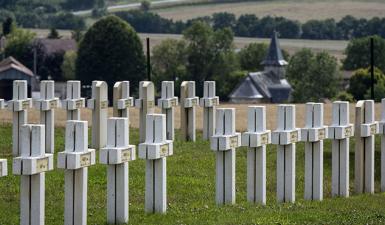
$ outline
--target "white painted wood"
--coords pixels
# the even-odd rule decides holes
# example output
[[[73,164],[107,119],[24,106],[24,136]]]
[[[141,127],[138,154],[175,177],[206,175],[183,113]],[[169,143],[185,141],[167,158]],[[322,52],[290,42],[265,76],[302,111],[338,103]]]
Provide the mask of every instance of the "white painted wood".
[[[354,128],[352,124],[349,124],[349,103],[345,101],[334,101],[332,107],[332,123],[328,130],[328,138],[332,140],[332,197],[336,196],[349,197],[349,137],[354,135]]]
[[[28,98],[28,94],[27,81],[25,80],[13,80],[13,98],[8,103],[8,109],[13,112],[12,136],[12,152],[15,157],[20,156],[20,139],[21,141],[20,132],[21,126],[27,123],[28,113],[28,109],[32,107],[32,102],[30,98]]]
[[[107,146],[100,150],[100,163],[108,165],[107,170],[107,222],[110,224],[128,223],[129,201],[129,190],[128,181],[129,177],[128,168],[128,161],[131,161],[135,159],[135,146],[129,145],[128,124],[128,119],[126,118],[112,117],[108,119],[108,129]]]
[[[163,114],[148,114],[146,120],[146,137],[144,143],[139,144],[139,157],[146,160],[146,172],[145,203],[145,211],[149,213],[165,213],[167,209],[167,197],[166,167],[166,157],[173,154],[173,149],[172,140],[166,140],[166,116]]]
[[[193,81],[183,81],[181,85],[180,96],[181,105],[180,103],[181,119],[181,126],[182,140],[189,141],[195,141],[196,139],[196,106],[197,106],[199,102],[199,98],[195,96],[195,82]]]
[[[266,111],[264,106],[252,106],[248,108],[248,130],[242,134],[242,146],[248,146],[247,155],[247,197],[248,201],[265,205],[266,203],[266,145],[270,143],[270,131],[266,129]]]
[[[65,196],[64,225],[87,225],[87,199],[88,167],[95,164],[95,149],[88,149],[88,125],[87,121],[68,120],[66,124],[65,152],[58,152],[58,168],[65,169]]]
[[[85,107],[85,99],[81,97],[81,82],[79,81],[69,80],[71,81],[67,81],[66,92],[66,98],[63,102],[62,106],[67,112],[67,120],[80,120],[80,110]]]
[[[154,113],[154,108],[155,104],[154,99],[154,85],[152,82],[148,81],[141,81],[139,84],[139,98],[135,100],[135,107],[139,108],[139,123],[140,139],[140,143],[144,143],[146,136],[146,115]]]
[[[45,216],[45,172],[53,169],[53,154],[45,154],[45,130],[44,125],[23,125],[20,129],[21,138],[20,157],[16,157],[13,162],[14,166],[13,174],[17,175],[21,175],[20,182],[20,225],[43,225]],[[29,166],[33,164],[33,168]]]
[[[365,100],[363,101],[358,101],[355,108],[355,151],[355,193],[361,193],[365,192],[368,193],[374,193],[374,140],[375,136],[378,132],[378,124],[374,118],[374,100]]]
[[[205,81],[204,84],[203,98],[200,99],[200,106],[203,107],[203,140],[209,140],[210,137],[214,135],[215,121],[215,114],[216,106],[219,105],[219,97],[214,95],[216,94],[215,88],[215,81]]]
[[[174,97],[174,82],[172,81],[162,81],[161,97],[158,101],[158,106],[162,109],[162,113],[166,115],[166,135],[168,140],[174,140],[175,135],[174,128],[175,127],[174,122],[174,113],[175,109],[174,109],[178,104],[178,97]]]
[[[92,81],[92,98],[87,101],[87,107],[91,109],[92,111],[92,148],[98,149],[98,150],[106,146],[107,136],[107,128],[108,106],[108,87],[106,81]]]
[[[307,200],[323,200],[323,139],[327,137],[327,127],[324,126],[323,119],[323,103],[306,103],[306,121],[305,128],[301,129],[302,140],[305,141],[305,183],[304,198]]]
[[[215,134],[210,138],[211,144],[211,149],[216,151],[216,202],[218,205],[227,204],[235,204],[235,166],[236,148],[240,146],[240,134],[235,132],[235,108],[222,108],[217,110],[216,119],[216,125]]]
[[[295,127],[295,105],[278,105],[277,118],[277,128],[272,134],[272,143],[278,145],[277,150],[277,202],[295,202],[295,172],[296,150],[295,143],[301,140],[301,130]]]

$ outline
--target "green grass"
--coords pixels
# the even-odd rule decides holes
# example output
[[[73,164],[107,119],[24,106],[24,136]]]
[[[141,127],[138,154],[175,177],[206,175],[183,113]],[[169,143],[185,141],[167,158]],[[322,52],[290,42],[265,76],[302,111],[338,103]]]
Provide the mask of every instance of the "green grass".
[[[218,207],[215,203],[215,157],[209,146],[209,142],[201,141],[200,132],[196,143],[175,141],[174,146],[174,155],[168,158],[167,165],[168,210],[166,215],[144,214],[144,187],[145,165],[144,160],[138,159],[130,164],[130,223],[135,224],[367,224],[378,224],[385,223],[385,194],[378,193],[379,185],[379,172],[376,172],[376,195],[354,195],[348,199],[338,198],[331,199],[331,162],[330,141],[325,142],[324,169],[324,190],[325,200],[321,202],[303,201],[304,173],[304,152],[302,143],[297,145],[296,166],[296,194],[297,200],[295,204],[277,204],[275,196],[276,188],[275,174],[276,164],[276,152],[274,146],[269,145],[267,152],[267,206],[259,206],[246,202],[246,148],[237,149],[236,176],[236,188],[237,200],[235,205]],[[98,164],[89,169],[88,210],[88,224],[105,224],[106,218],[106,166]],[[46,174],[46,225],[63,224],[64,202],[64,174],[62,170],[56,169]],[[19,224],[19,177],[9,175],[0,179],[0,225]],[[11,175],[11,126],[7,124],[0,124],[0,158],[8,157],[9,173]],[[56,152],[63,150],[64,142],[64,129],[57,128],[56,133]],[[379,171],[380,164],[379,145],[379,138],[376,138],[376,171]],[[353,164],[354,156],[351,149],[350,160],[350,166],[351,188],[353,185]],[[135,128],[131,133],[131,143],[138,144],[138,132]]]

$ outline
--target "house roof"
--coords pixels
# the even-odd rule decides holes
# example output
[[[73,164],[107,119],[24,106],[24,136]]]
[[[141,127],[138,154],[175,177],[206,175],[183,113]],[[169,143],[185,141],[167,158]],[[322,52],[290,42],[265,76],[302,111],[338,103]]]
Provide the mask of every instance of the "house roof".
[[[61,51],[65,51],[64,52],[72,50],[75,51],[77,50],[77,44],[75,40],[73,39],[55,39],[41,38],[37,38],[36,41],[40,42],[44,47],[47,54],[50,54]]]
[[[280,46],[279,41],[277,36],[277,32],[274,31],[272,36],[269,48],[268,53],[265,58],[262,62],[261,64],[265,66],[284,66],[288,64],[284,59],[283,56]]]
[[[11,56],[12,57],[8,57],[0,62],[0,73],[4,71],[6,71],[10,69],[14,69],[19,71],[23,73],[32,77],[34,76],[33,72],[21,63]]]

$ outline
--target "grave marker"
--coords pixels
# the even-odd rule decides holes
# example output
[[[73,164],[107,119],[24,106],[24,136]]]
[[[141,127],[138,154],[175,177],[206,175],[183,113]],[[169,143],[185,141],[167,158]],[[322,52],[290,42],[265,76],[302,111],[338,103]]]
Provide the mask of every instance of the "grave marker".
[[[34,107],[40,111],[40,123],[45,125],[45,149],[47,153],[54,153],[54,120],[55,122],[54,109],[60,107],[60,103],[59,98],[55,98],[54,93],[54,81],[41,81],[40,86],[40,99],[34,101]]]
[[[240,133],[235,132],[235,108],[222,108],[217,110],[216,115],[216,125],[215,134],[211,137],[210,141],[211,149],[216,152],[216,201],[218,205],[227,204],[225,203],[234,204],[235,202],[235,168],[236,150],[241,144],[241,137]]]
[[[174,97],[174,82],[172,81],[163,81],[162,84],[162,88],[161,97],[158,101],[158,106],[162,109],[162,113],[166,115],[166,130],[167,134],[166,136],[167,140],[174,140],[174,109],[178,104],[178,97]]]
[[[57,167],[65,170],[65,196],[64,225],[87,225],[87,199],[88,167],[95,164],[95,149],[88,149],[88,125],[87,121],[81,121],[69,120],[66,124],[65,150],[58,153],[58,160]]]
[[[381,102],[381,121],[379,121],[379,132],[381,135],[381,188],[380,188],[382,193],[383,192],[385,191],[385,97]]]
[[[135,145],[129,145],[129,137],[128,118],[122,118],[112,117],[108,119],[108,134],[107,147],[100,149],[100,164],[108,164],[107,175],[107,222],[110,224],[119,224],[128,222],[129,204],[129,188],[128,184],[129,178],[129,171],[128,162],[136,159]]]
[[[355,175],[355,192],[358,193],[366,192],[367,193],[374,193],[374,146],[375,136],[378,132],[378,124],[375,120],[374,101],[372,100],[366,100],[362,101],[358,101],[355,108]]]
[[[23,125],[20,130],[21,140],[20,148],[21,152],[19,157],[14,158],[13,163],[13,175],[20,175],[20,225],[43,225],[45,216],[45,172],[53,170],[53,154],[49,154],[45,153],[45,130],[44,125]]]
[[[67,81],[66,94],[66,98],[63,102],[63,107],[67,112],[67,120],[80,120],[80,109],[85,107],[85,99],[81,97],[81,82],[79,81]]]
[[[166,116],[162,114],[148,114],[146,118],[147,119],[146,126],[146,138],[144,143],[139,144],[139,158],[146,159],[146,178],[145,201],[145,211],[151,213],[165,213],[167,208],[166,187],[166,157],[173,155],[173,140],[166,140]]]
[[[209,140],[210,137],[214,135],[215,121],[215,110],[217,105],[219,105],[219,97],[215,95],[216,91],[215,85],[215,81],[205,81],[204,84],[204,89],[203,98],[200,99],[200,106],[203,107],[203,140]]]
[[[0,99],[0,109],[4,109],[5,108],[5,104],[4,99]]]
[[[195,109],[198,104],[199,100],[199,98],[195,96],[195,82],[193,81],[183,81],[181,85],[181,91],[180,89],[181,95],[180,99],[181,105],[180,103],[181,125],[180,125],[182,136],[182,140],[189,141],[195,141],[196,139],[196,109]]]
[[[295,202],[295,167],[296,147],[295,143],[300,141],[301,135],[300,129],[295,127],[295,105],[278,105],[277,129],[272,133],[272,144],[277,144],[277,202]]]
[[[323,141],[328,135],[327,128],[324,124],[323,117],[323,103],[306,103],[306,123],[305,127],[301,131],[301,138],[305,143],[305,183],[304,198],[307,200],[322,200],[323,198]]]
[[[152,82],[148,81],[141,81],[139,84],[139,98],[135,100],[135,107],[139,108],[139,123],[140,139],[140,143],[144,142],[146,138],[146,115],[154,113],[154,109],[155,105],[154,100],[154,85]]]
[[[266,145],[271,143],[271,137],[270,130],[266,130],[266,113],[265,106],[248,106],[248,125],[247,132],[242,133],[242,146],[248,146],[247,157],[247,197],[248,201],[265,205],[266,203]]]
[[[119,81],[121,82],[116,82],[113,88],[113,116],[116,117],[120,117],[127,118],[128,122],[127,126],[130,127],[130,119],[129,112],[130,108],[134,106],[134,101],[133,97],[130,97],[130,85],[129,81]]]
[[[7,159],[0,159],[0,177],[7,176],[8,174],[7,163]]]
[[[108,87],[106,82],[102,81],[92,81],[92,98],[87,100],[87,108],[92,109],[92,148],[100,149],[106,146],[107,138],[107,128],[108,106]]]
[[[13,112],[12,138],[12,142],[13,156],[20,156],[20,147],[21,141],[20,132],[21,126],[27,123],[28,115],[28,110],[32,105],[32,100],[28,97],[27,80],[13,80],[13,98],[9,101],[8,105],[8,109]]]
[[[334,101],[332,107],[332,123],[328,130],[328,138],[332,140],[332,196],[338,196],[349,197],[349,137],[353,136],[354,132],[353,125],[349,123],[349,102],[343,101]]]

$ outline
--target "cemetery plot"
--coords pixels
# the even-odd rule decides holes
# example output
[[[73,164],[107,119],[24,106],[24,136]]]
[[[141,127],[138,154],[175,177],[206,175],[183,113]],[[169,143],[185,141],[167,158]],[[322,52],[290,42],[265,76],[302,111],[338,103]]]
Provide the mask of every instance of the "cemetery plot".
[[[235,132],[235,109],[231,108],[220,108],[222,109],[217,109],[215,134],[211,137],[210,142],[211,148],[216,154],[216,203],[220,205],[228,203],[229,204],[235,204],[235,164],[236,150],[241,144],[241,137],[240,133]]]
[[[108,119],[108,132],[107,147],[100,149],[100,164],[108,164],[107,173],[107,222],[110,224],[128,223],[129,201],[129,188],[128,184],[129,174],[128,162],[136,159],[135,145],[129,145],[129,137],[128,118],[115,118],[113,117]]]
[[[45,148],[47,153],[54,153],[54,132],[55,124],[54,126],[55,118],[54,109],[60,107],[60,102],[59,98],[56,98],[54,94],[54,81],[41,81],[40,86],[40,98],[34,102],[34,107],[40,111],[40,123],[45,125],[45,142],[46,147]]]
[[[332,108],[332,123],[329,127],[328,133],[328,138],[332,140],[332,196],[336,196],[349,197],[349,138],[354,135],[353,125],[349,123],[349,103],[344,101],[334,101]]]
[[[180,126],[182,134],[182,140],[191,141],[195,141],[196,139],[196,106],[197,106],[199,102],[199,98],[195,96],[195,81],[183,81],[181,85],[180,95],[181,95],[180,99],[181,105],[180,103],[181,124]]]
[[[248,106],[248,127],[247,132],[242,133],[242,146],[248,147],[247,154],[247,201],[266,205],[266,145],[271,143],[271,137],[270,130],[266,130],[266,111],[264,106]]]
[[[323,103],[306,103],[306,123],[305,127],[301,131],[301,138],[305,143],[305,189],[304,198],[307,200],[323,200],[323,149],[324,145],[323,141],[327,136],[327,128],[324,124],[323,117]]]
[[[96,149],[102,148],[106,146],[107,138],[107,128],[108,106],[108,87],[106,82],[102,81],[92,81],[92,98],[87,100],[87,107],[92,110],[92,147]]]
[[[215,110],[217,105],[219,105],[219,97],[215,95],[216,91],[215,85],[215,81],[205,81],[204,83],[204,87],[203,98],[200,99],[200,106],[203,107],[203,139],[208,141],[210,137],[214,135],[215,121]]]
[[[358,193],[366,192],[369,193],[374,193],[374,142],[375,136],[378,132],[378,124],[375,120],[374,115],[374,100],[366,100],[364,101],[358,101],[356,105],[355,122],[355,192]]]
[[[162,114],[148,114],[146,120],[146,138],[144,143],[139,144],[139,158],[146,159],[145,205],[145,211],[151,213],[165,213],[167,208],[167,199],[166,194],[167,190],[166,173],[166,157],[173,155],[173,140],[166,140],[166,116]]]
[[[135,100],[135,107],[139,109],[139,122],[140,140],[141,144],[145,141],[146,137],[146,115],[154,113],[154,109],[155,105],[154,100],[154,85],[152,82],[146,81],[141,81],[139,84],[139,98]]]
[[[58,162],[57,167],[65,170],[65,198],[64,221],[65,224],[78,225],[87,225],[87,203],[88,167],[95,164],[95,149],[88,149],[88,123],[85,121],[79,121],[71,120],[67,121],[65,135],[65,151],[58,153]]]
[[[114,117],[118,117],[127,118],[128,122],[127,126],[129,130],[130,126],[130,108],[134,106],[134,101],[133,97],[130,97],[130,82],[128,81],[120,81],[122,82],[117,82],[114,84],[113,91],[113,115]],[[128,134],[126,135],[129,135],[129,131]]]
[[[8,109],[13,112],[13,123],[12,142],[13,156],[20,156],[20,147],[21,141],[20,132],[21,126],[27,123],[28,115],[28,111],[26,111],[32,107],[32,100],[28,97],[27,84],[27,80],[14,80],[13,83],[13,96],[12,100],[8,102]]]
[[[166,131],[167,133],[166,138],[169,140],[174,140],[175,135],[174,126],[174,115],[175,107],[178,106],[178,97],[174,97],[174,82],[172,81],[162,81],[162,84],[161,97],[158,101],[158,107],[162,108],[162,113],[166,115]]]
[[[66,94],[66,98],[63,102],[63,107],[67,112],[67,120],[80,120],[80,109],[85,107],[85,99],[81,97],[81,85],[80,81],[67,81]]]
[[[20,175],[20,225],[43,225],[45,218],[45,172],[53,170],[53,154],[47,154],[45,150],[45,130],[44,125],[23,125],[20,130],[21,140],[20,151],[20,156],[13,159],[13,175]]]
[[[296,148],[295,143],[301,140],[300,130],[295,127],[295,105],[278,105],[278,114],[277,121],[278,125],[276,130],[272,134],[272,144],[277,144],[277,202],[295,202],[295,163]]]

